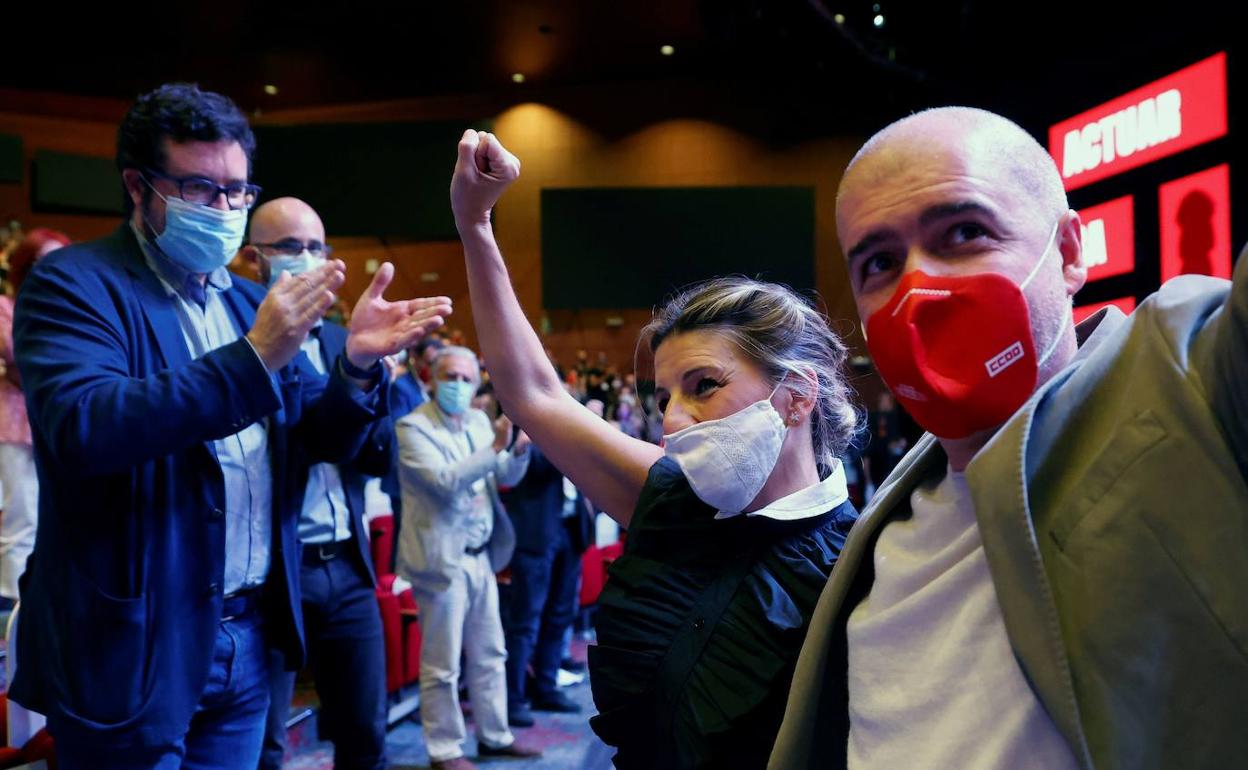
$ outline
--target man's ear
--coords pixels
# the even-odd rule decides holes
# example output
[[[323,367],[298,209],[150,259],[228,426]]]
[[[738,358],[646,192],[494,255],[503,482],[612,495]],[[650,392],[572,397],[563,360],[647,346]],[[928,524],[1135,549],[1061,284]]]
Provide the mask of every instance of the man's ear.
[[[267,283],[267,277],[265,274],[267,266],[262,259],[262,256],[258,248],[252,245],[244,245],[238,253],[237,257],[240,261],[258,282],[263,283]]]
[[[122,179],[125,190],[131,201],[136,208],[142,208],[144,194],[147,188],[140,171],[132,168],[127,168],[122,171]]]
[[[1068,297],[1074,297],[1087,281],[1087,267],[1085,263],[1082,245],[1082,225],[1080,215],[1075,210],[1068,210],[1065,221],[1060,224],[1056,239],[1056,244],[1062,259],[1063,278]]]

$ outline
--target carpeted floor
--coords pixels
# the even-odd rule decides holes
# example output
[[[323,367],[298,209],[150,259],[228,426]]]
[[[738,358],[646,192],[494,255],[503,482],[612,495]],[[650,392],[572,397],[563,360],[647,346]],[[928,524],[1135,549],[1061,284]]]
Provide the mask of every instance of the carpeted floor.
[[[542,749],[543,756],[534,760],[492,759],[476,760],[476,740],[470,736],[465,754],[486,769],[514,770],[611,770],[611,758],[615,751],[601,742],[589,729],[588,720],[595,712],[587,679],[562,690],[584,709],[581,714],[558,714],[535,712],[537,723],[533,728],[515,730],[517,738]],[[393,726],[387,735],[387,752],[391,770],[424,770],[430,766],[418,712]],[[291,730],[284,770],[329,770],[333,767],[332,745],[316,738],[316,721],[314,717],[303,720]],[[316,696],[309,682],[299,682],[292,714],[316,706]],[[578,639],[573,643],[573,656],[580,660],[585,660],[585,642]],[[473,734],[473,724],[470,715],[467,720],[469,735]],[[6,646],[0,632],[0,656]]]
[[[595,713],[588,681],[563,689],[567,695],[583,707],[581,714],[557,714],[534,712],[538,723],[532,728],[514,730],[517,738],[542,749],[543,757],[531,760],[499,759],[476,759],[476,740],[470,736],[465,754],[484,769],[519,770],[610,770],[614,751],[601,742],[588,727],[588,719]],[[424,770],[430,766],[418,712],[391,729],[388,735],[387,750],[391,770]],[[329,770],[333,766],[331,744],[315,740],[315,719],[307,719],[293,730],[284,770]],[[577,641],[574,645],[574,657],[584,660],[584,642]],[[473,734],[473,724],[470,716],[467,721],[469,736]]]

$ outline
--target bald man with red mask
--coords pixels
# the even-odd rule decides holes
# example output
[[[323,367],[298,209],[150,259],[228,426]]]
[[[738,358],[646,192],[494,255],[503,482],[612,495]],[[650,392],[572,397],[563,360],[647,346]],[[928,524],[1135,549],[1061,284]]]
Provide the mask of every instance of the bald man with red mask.
[[[770,765],[774,768],[997,768],[1226,767],[1248,755],[1248,737],[1240,723],[1248,708],[1248,608],[1241,589],[1248,577],[1248,260],[1241,257],[1233,281],[1182,275],[1151,295],[1129,317],[1109,307],[1075,327],[1070,304],[1086,279],[1079,215],[1069,209],[1057,169],[1042,147],[1014,123],[982,110],[943,107],[894,122],[867,142],[845,172],[837,198],[838,232],[872,357],[888,388],[928,433],[898,465],[853,529],[813,617]]]

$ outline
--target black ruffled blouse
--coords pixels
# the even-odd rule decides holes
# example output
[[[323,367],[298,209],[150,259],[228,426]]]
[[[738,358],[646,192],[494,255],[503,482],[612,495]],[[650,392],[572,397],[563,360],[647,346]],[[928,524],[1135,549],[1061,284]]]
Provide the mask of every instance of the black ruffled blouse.
[[[625,553],[611,567],[608,581],[600,596],[596,624],[598,645],[590,648],[591,683],[599,713],[590,725],[607,744],[617,747],[617,768],[764,768],[780,726],[795,665],[814,607],[858,512],[848,501],[819,516],[791,522],[744,515],[715,521],[716,510],[699,500],[674,461],[663,457],[651,469],[628,531]]]

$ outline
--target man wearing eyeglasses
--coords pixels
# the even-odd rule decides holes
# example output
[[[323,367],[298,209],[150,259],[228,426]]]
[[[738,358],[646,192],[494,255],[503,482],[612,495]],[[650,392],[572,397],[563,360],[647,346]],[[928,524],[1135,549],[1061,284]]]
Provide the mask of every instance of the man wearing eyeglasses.
[[[295,448],[318,461],[345,462],[361,453],[373,423],[385,414],[387,381],[378,360],[439,325],[450,308],[446,298],[390,303],[381,298],[394,270],[385,264],[357,305],[344,349],[327,378],[309,378],[290,363],[344,281],[344,265],[333,260],[293,278],[283,274],[270,290],[229,274],[225,266],[237,250],[259,189],[249,182],[254,137],[243,115],[229,99],[188,85],[165,85],[139,98],[119,128],[117,159],[129,217],[111,237],[61,250],[40,261],[24,285],[15,310],[15,349],[28,400],[41,493],[36,547],[20,585],[18,664],[9,695],[27,708],[46,714],[62,769],[254,767],[259,755],[269,699],[267,644],[278,646],[296,666],[303,654],[296,522],[305,494],[290,470]]]
[[[306,650],[320,702],[320,733],[333,741],[335,770],[379,770],[385,767],[385,664],[382,625],[374,589],[375,578],[364,521],[364,486],[369,476],[384,476],[394,464],[394,434],[391,420],[378,420],[362,452],[349,463],[317,463],[297,446],[291,451],[290,463],[294,484],[305,488],[297,529],[302,552],[300,578]],[[333,251],[325,242],[324,224],[314,209],[303,201],[288,196],[259,205],[251,216],[249,244],[242,249],[243,260],[255,266],[261,283],[272,287],[283,273],[298,277],[323,265]],[[278,650],[270,658],[271,701],[259,769],[276,770],[281,767],[295,676]],[[313,326],[294,362],[308,380],[324,379],[346,344],[348,330],[325,320]]]

